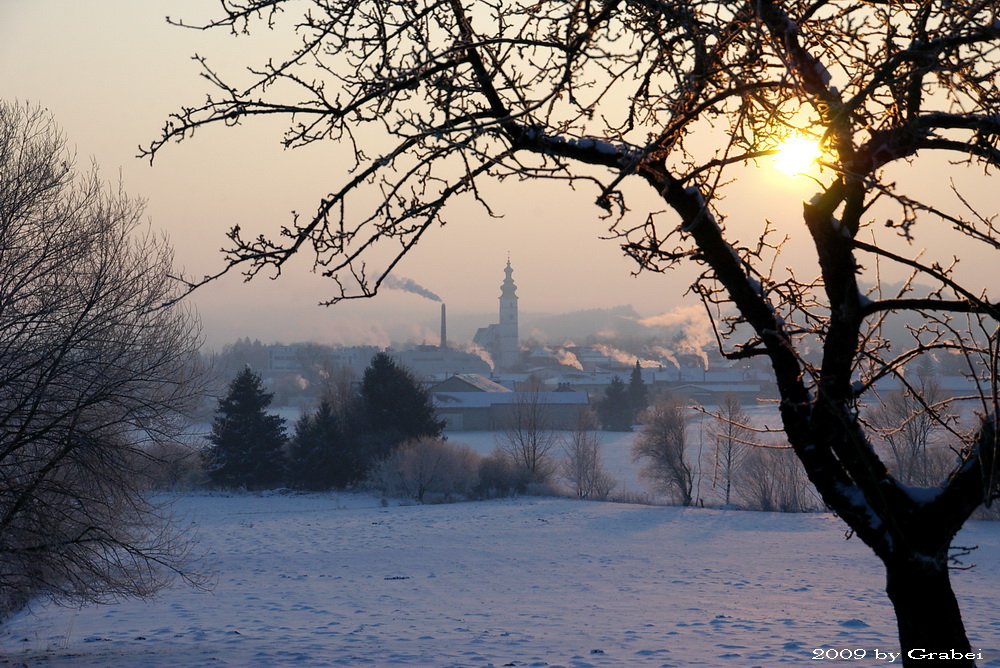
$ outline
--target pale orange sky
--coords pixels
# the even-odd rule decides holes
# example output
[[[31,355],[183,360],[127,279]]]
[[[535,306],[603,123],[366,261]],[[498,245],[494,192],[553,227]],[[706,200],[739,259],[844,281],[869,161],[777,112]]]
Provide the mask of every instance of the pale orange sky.
[[[279,147],[281,125],[254,122],[237,129],[206,128],[193,139],[163,150],[153,166],[136,158],[138,145],[152,142],[170,111],[200,102],[208,90],[190,57],[196,52],[233,71],[249,58],[258,58],[272,36],[259,42],[167,26],[165,15],[198,19],[197,8],[215,6],[200,0],[0,0],[0,88],[5,98],[39,103],[52,111],[76,151],[82,168],[95,159],[106,180],[122,179],[126,192],[148,199],[147,213],[154,229],[167,231],[175,247],[178,265],[194,276],[219,270],[226,229],[237,222],[247,231],[273,231],[290,221],[290,211],[311,212],[319,198],[342,183],[342,147],[318,146],[287,152]],[[504,220],[490,220],[480,208],[454,206],[448,227],[432,230],[396,271],[440,295],[453,315],[484,313],[483,326],[494,321],[503,267],[510,254],[522,311],[555,313],[631,303],[648,318],[694,302],[680,298],[695,272],[691,269],[664,275],[629,276],[635,263],[623,257],[615,242],[599,239],[607,227],[590,193],[576,192],[551,184],[504,184],[495,201]],[[327,342],[387,344],[389,337],[431,338],[437,326],[437,306],[419,296],[388,290],[374,300],[321,308],[316,303],[334,294],[325,281],[309,273],[305,257],[276,281],[259,278],[247,285],[234,275],[200,290],[191,298],[203,319],[207,342],[217,347],[240,336],[287,342],[310,339]],[[793,256],[806,249],[799,211],[813,189],[807,178],[781,179],[769,164],[751,170],[730,199],[753,228],[766,218],[792,221]],[[662,208],[652,193],[639,188],[629,205],[640,214]],[[472,332],[452,331],[454,338],[471,337]]]

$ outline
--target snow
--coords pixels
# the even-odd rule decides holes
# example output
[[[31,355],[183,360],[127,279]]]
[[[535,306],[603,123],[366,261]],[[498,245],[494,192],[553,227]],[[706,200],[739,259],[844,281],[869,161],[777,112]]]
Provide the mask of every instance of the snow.
[[[527,498],[447,505],[381,507],[375,497],[330,493],[306,495],[191,495],[178,498],[178,506],[200,529],[200,546],[215,562],[217,585],[212,593],[175,587],[155,601],[76,609],[38,607],[11,620],[0,635],[0,650],[8,662],[30,666],[141,666],[152,668],[203,666],[355,666],[478,667],[495,666],[601,667],[806,665],[816,649],[846,647],[898,651],[892,612],[883,592],[884,578],[880,564],[859,540],[844,541],[844,524],[828,514],[791,515]],[[985,652],[980,666],[1000,666],[1000,618],[995,614],[1000,542],[996,524],[971,522],[955,543],[981,546],[971,557],[979,566],[952,575],[974,648]]]
[[[814,64],[814,70],[821,79],[824,85],[829,85],[831,80],[831,76],[829,72],[822,62],[817,60]]]
[[[691,221],[686,222],[682,227],[683,230],[689,232],[699,225],[707,223],[718,228],[718,225],[714,216],[708,209],[707,204],[701,191],[695,186],[688,186],[684,188],[685,194],[696,199],[695,200],[701,208],[700,214]]]
[[[943,490],[941,487],[921,487],[905,485],[897,482],[897,486],[908,495],[911,500],[918,506],[924,506],[928,505],[938,498]]]

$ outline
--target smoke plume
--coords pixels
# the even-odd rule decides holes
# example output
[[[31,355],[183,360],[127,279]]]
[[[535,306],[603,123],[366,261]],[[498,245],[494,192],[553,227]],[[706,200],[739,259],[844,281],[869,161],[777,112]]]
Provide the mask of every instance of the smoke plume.
[[[678,308],[671,312],[657,316],[638,320],[637,322],[645,327],[673,333],[670,347],[675,353],[679,353],[697,356],[701,359],[703,365],[707,370],[709,362],[706,349],[712,343],[712,338],[709,319],[703,309],[698,306],[693,305]],[[667,350],[662,348],[656,351],[668,359]],[[676,358],[669,360],[677,364]]]
[[[655,368],[660,366],[660,362],[655,360],[644,359],[634,354],[626,352],[605,344],[594,344],[592,347],[603,355],[625,366],[633,366],[638,360],[641,368]]]
[[[431,291],[423,287],[411,279],[403,277],[398,277],[391,275],[387,275],[382,282],[382,286],[391,289],[404,291],[419,295],[435,302],[442,302],[441,298]]]
[[[474,342],[465,342],[457,344],[457,348],[462,352],[470,353],[477,356],[489,365],[491,369],[495,369],[495,364],[489,352]]]

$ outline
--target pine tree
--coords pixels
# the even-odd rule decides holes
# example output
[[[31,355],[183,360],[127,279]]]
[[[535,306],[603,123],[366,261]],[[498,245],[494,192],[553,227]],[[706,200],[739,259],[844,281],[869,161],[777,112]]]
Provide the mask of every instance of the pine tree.
[[[634,422],[636,417],[648,407],[648,390],[642,378],[640,362],[636,360],[635,366],[632,370],[629,383],[627,388],[632,415],[632,421]]]
[[[359,453],[356,439],[352,438],[346,427],[349,418],[338,414],[330,402],[324,400],[314,413],[303,413],[296,425],[295,436],[290,443],[288,462],[290,483],[297,487],[310,490],[325,490],[334,487],[344,487],[359,480],[365,474],[365,463]]]
[[[627,386],[620,377],[614,376],[609,386],[605,391],[605,396],[598,406],[598,412],[604,429],[612,431],[631,431],[633,422],[632,406]]]
[[[285,477],[283,448],[286,441],[284,419],[266,412],[273,395],[265,391],[261,378],[247,367],[230,382],[227,395],[220,400],[209,439],[212,445],[206,452],[205,456],[209,477],[216,484],[226,487],[264,488],[280,484]]]
[[[436,438],[442,435],[445,423],[437,418],[430,394],[407,368],[398,365],[387,353],[379,353],[373,357],[363,376],[359,396],[365,435],[372,459],[381,457],[403,442],[426,436]]]

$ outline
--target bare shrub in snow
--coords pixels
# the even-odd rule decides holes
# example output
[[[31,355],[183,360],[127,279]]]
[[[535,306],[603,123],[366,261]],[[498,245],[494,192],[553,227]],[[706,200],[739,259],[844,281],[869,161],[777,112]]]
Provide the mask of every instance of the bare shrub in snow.
[[[559,442],[559,436],[552,427],[550,410],[538,386],[524,391],[520,391],[504,417],[502,427],[495,435],[496,445],[496,453],[507,459],[513,467],[523,469],[530,473],[532,482],[547,482],[556,471],[558,466],[555,456]]]
[[[525,493],[532,478],[530,471],[513,463],[501,453],[494,452],[493,454],[485,457],[481,460],[478,469],[478,478],[476,486],[476,495],[480,498],[493,498]]]
[[[712,431],[711,438],[714,445],[714,483],[717,487],[723,503],[727,505],[731,502],[734,483],[747,451],[753,444],[753,433],[748,427],[750,419],[738,396],[728,392],[723,397],[710,427]]]
[[[605,470],[601,452],[601,445],[597,417],[591,412],[582,412],[563,443],[564,456],[560,468],[563,478],[570,486],[575,496],[579,498],[605,499],[617,484],[614,478]]]
[[[866,413],[866,419],[877,439],[875,445],[884,451],[888,469],[903,483],[916,486],[933,486],[942,484],[955,463],[956,456],[947,445],[950,432],[954,430],[957,418],[935,377],[921,377],[900,392],[881,393],[877,404]]]
[[[189,490],[208,483],[208,479],[200,447],[192,443],[178,442],[152,443],[135,455],[140,469],[152,490],[167,491],[178,491]]]
[[[756,446],[748,450],[735,477],[738,490],[737,497],[745,509],[761,511],[796,512],[805,512],[817,509],[817,503],[801,464],[789,446]]]
[[[465,445],[454,445],[444,440],[431,437],[423,437],[403,444],[376,464],[368,474],[367,485],[388,497],[406,497],[422,502],[433,499],[446,501],[470,497],[477,485],[480,456]]]

